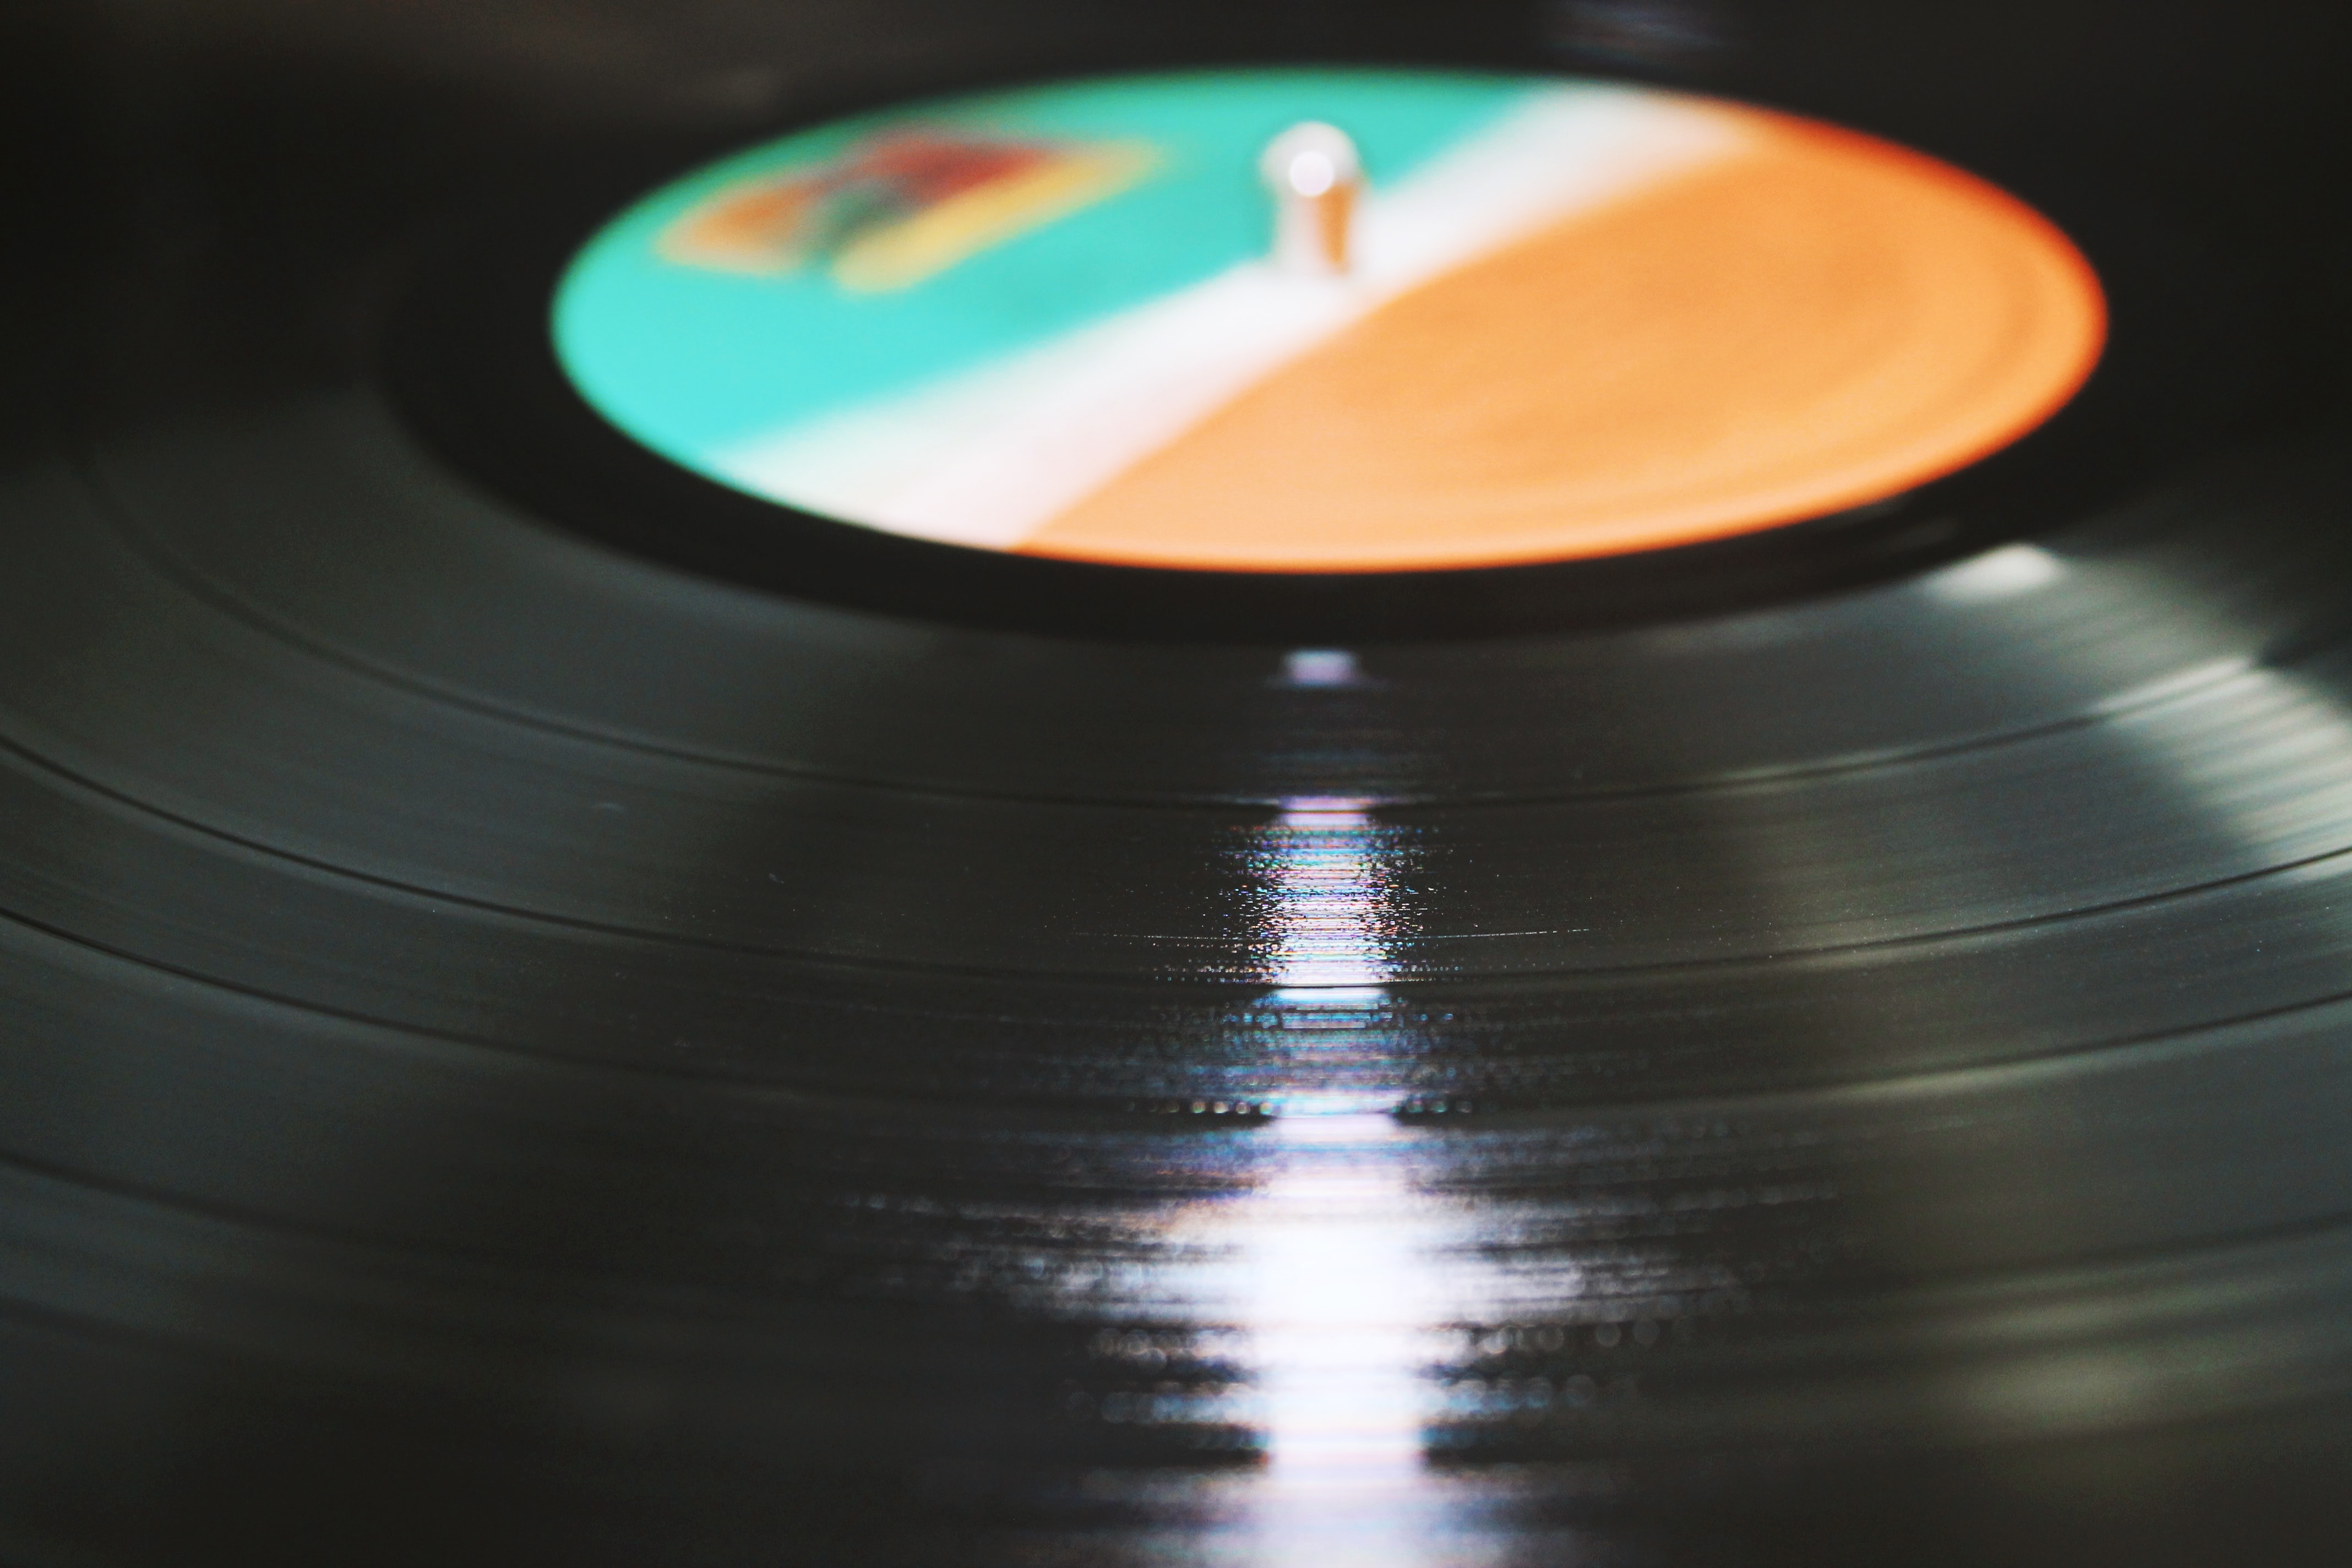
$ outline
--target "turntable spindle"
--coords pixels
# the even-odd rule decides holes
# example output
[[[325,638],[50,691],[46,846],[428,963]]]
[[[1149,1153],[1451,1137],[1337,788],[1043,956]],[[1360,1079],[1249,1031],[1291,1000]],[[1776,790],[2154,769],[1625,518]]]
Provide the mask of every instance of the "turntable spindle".
[[[1362,182],[1360,160],[1351,138],[1332,124],[1304,121],[1270,142],[1261,160],[1261,171],[1274,195],[1276,207],[1274,259],[1284,271],[1316,276],[1336,276],[1349,270],[1351,226]]]

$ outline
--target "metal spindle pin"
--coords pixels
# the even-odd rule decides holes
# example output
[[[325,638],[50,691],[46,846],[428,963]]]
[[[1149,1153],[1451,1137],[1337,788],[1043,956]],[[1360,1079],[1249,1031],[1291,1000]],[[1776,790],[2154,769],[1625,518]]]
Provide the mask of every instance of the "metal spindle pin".
[[[1261,160],[1261,171],[1274,195],[1276,205],[1275,262],[1285,271],[1313,276],[1339,276],[1348,271],[1351,262],[1352,226],[1363,184],[1360,161],[1353,142],[1339,129],[1321,121],[1306,121],[1290,128],[1269,143]]]

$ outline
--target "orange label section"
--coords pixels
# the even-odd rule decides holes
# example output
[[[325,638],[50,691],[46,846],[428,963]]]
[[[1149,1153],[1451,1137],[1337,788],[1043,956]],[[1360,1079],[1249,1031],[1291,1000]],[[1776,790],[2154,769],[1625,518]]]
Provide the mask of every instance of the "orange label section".
[[[1738,151],[1580,213],[1419,285],[1288,362],[1028,534],[1016,547],[1029,553],[1131,564],[1252,571],[1348,572],[1473,567],[1617,554],[1721,539],[1884,500],[1962,468],[2025,435],[2062,406],[2091,374],[2105,338],[2105,300],[2091,268],[2063,233],[2017,199],[1950,166],[1880,141],[1761,111],[1723,109],[1741,131]]]

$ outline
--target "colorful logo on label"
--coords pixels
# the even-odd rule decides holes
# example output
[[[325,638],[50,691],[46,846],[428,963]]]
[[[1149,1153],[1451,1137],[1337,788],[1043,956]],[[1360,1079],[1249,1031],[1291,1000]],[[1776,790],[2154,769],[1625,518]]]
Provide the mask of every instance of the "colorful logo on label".
[[[915,287],[982,251],[1115,195],[1149,173],[1155,156],[1145,144],[1074,145],[917,130],[884,132],[813,171],[748,181],[723,191],[667,227],[660,242],[660,254],[678,265],[773,277],[820,264],[844,289],[881,292]]]
[[[2105,302],[2090,268],[2063,235],[2014,198],[1948,165],[1879,141],[1743,106],[1617,85],[1438,72],[1267,70],[1090,80],[930,104],[816,129],[753,150],[653,194],[591,239],[562,279],[552,318],[558,356],[587,400],[626,433],[689,468],[745,491],[846,522],[958,544],[1131,564],[1249,571],[1372,571],[1477,566],[1631,552],[1739,534],[1886,499],[1979,459],[2040,425],[2079,389],[2104,346]]]

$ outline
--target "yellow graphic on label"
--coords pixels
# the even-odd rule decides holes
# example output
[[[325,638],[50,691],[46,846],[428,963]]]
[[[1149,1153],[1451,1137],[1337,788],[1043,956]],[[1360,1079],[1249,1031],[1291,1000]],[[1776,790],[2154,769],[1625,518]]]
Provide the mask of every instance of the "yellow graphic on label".
[[[776,277],[822,264],[841,287],[856,292],[888,292],[914,287],[995,246],[1117,195],[1146,177],[1158,160],[1153,148],[1141,142],[1073,146],[920,131],[894,132],[864,142],[833,163],[786,177],[754,180],[724,192],[681,218],[662,237],[660,251],[669,261],[716,270]]]

